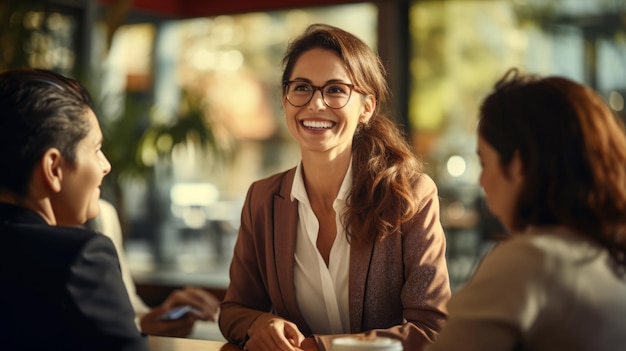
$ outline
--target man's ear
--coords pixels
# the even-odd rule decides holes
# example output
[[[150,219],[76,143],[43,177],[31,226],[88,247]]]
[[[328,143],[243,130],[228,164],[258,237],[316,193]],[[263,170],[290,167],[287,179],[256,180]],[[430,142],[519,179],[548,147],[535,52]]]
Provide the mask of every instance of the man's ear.
[[[63,172],[62,167],[64,160],[59,150],[55,148],[51,148],[46,150],[40,160],[40,164],[42,175],[42,179],[45,184],[54,192],[60,192],[62,187]]]
[[[372,116],[374,111],[376,107],[376,100],[374,96],[372,95],[366,95],[365,97],[364,95],[364,100],[363,109],[359,118],[359,121],[365,124],[367,124]]]

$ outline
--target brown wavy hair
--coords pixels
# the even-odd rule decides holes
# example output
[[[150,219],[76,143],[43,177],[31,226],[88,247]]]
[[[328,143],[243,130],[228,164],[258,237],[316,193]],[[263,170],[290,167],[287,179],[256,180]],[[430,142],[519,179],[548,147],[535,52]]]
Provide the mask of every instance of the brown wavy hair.
[[[530,225],[564,225],[572,230],[592,238],[608,248],[623,267],[626,263],[626,137],[623,124],[608,107],[600,96],[591,89],[566,78],[523,75],[513,68],[496,85],[494,90],[484,101],[480,110],[479,135],[499,153],[501,166],[506,170],[513,157],[514,153],[518,153],[523,165],[524,181],[512,223],[512,229],[521,230]]]
[[[349,240],[371,240],[375,238],[384,238],[400,230],[401,224],[410,220],[418,210],[418,199],[415,195],[415,184],[423,171],[422,163],[414,154],[398,127],[389,117],[389,108],[390,93],[386,78],[386,70],[377,54],[365,43],[354,35],[339,28],[323,24],[313,24],[301,35],[291,42],[283,59],[283,83],[289,80],[294,66],[299,57],[305,52],[315,48],[327,49],[336,53],[343,61],[352,81],[361,93],[375,97],[376,107],[368,123],[360,123],[354,135],[352,153],[353,185],[347,200],[348,207],[343,219]]]

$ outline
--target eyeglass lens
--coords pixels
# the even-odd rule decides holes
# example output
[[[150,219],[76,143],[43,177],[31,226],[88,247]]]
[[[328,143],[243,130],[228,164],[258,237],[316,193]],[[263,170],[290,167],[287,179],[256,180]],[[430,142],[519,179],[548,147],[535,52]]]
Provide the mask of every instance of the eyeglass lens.
[[[320,87],[311,85],[310,83],[294,81],[296,82],[289,82],[286,87],[286,96],[289,103],[296,107],[304,106],[310,102],[316,90],[321,90],[323,101],[329,108],[338,109],[344,107],[348,102],[350,98],[352,90],[352,85],[344,83],[330,83]]]

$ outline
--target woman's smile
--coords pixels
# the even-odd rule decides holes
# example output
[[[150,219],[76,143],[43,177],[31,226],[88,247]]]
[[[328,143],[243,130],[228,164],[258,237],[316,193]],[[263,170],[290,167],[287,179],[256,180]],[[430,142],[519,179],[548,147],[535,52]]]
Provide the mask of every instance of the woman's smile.
[[[312,120],[303,120],[302,122],[301,120],[301,125],[307,129],[316,130],[325,130],[333,128],[336,124],[336,123],[330,121]]]

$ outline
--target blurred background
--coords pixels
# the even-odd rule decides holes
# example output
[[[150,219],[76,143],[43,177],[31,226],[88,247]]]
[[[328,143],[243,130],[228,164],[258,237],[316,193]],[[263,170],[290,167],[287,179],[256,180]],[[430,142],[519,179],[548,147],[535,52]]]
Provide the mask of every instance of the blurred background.
[[[389,81],[394,97],[394,116],[440,189],[442,220],[448,241],[448,261],[453,290],[462,285],[497,238],[507,234],[488,213],[478,181],[475,131],[478,105],[496,81],[511,66],[532,73],[562,75],[591,86],[601,94],[618,116],[625,117],[624,98],[626,91],[626,0],[395,0],[366,2],[323,0],[134,0],[97,0],[1,1],[0,6],[0,69],[26,66],[51,69],[78,79],[91,90],[105,138],[104,150],[113,167],[103,187],[103,197],[117,207],[124,230],[127,255],[140,293],[148,303],[159,301],[167,289],[193,284],[215,290],[218,296],[228,284],[228,267],[237,233],[243,199],[250,182],[297,165],[300,152],[285,128],[280,100],[281,59],[289,40],[311,23],[326,22],[355,33],[379,52],[389,70]]]

